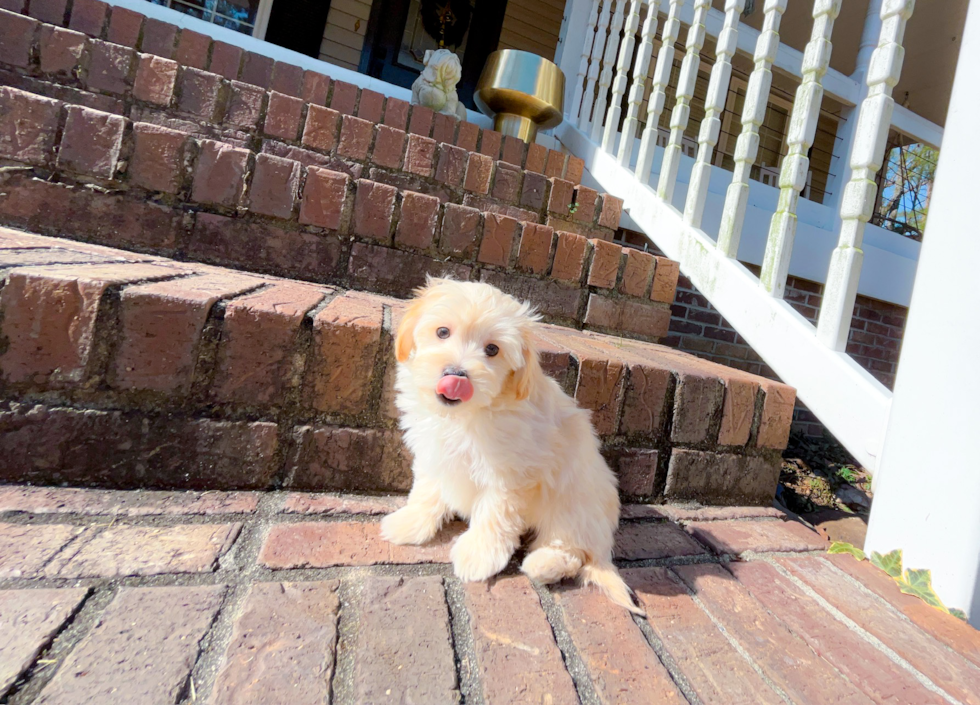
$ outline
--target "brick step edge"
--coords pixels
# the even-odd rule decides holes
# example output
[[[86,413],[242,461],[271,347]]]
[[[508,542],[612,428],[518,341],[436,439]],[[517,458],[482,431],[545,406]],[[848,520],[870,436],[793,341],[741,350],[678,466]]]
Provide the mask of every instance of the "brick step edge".
[[[436,197],[365,179],[352,180],[347,174],[207,140],[75,106],[9,88],[0,88],[0,156],[36,167],[0,175],[6,193],[0,200],[0,222],[33,230],[277,275],[335,284],[405,297],[430,273],[485,280],[532,301],[550,321],[655,340],[666,334],[678,275],[677,263],[597,238],[590,239],[562,229],[585,224],[584,233],[601,228],[610,203],[617,223],[622,202],[558,179],[542,180],[536,193],[538,212],[474,201],[478,207],[442,202]],[[126,162],[125,181],[111,179],[96,187],[82,179],[99,174],[114,178],[120,161]],[[573,198],[579,199],[574,222],[555,219],[554,213],[567,213]],[[145,190],[151,184],[170,190],[163,195]],[[509,186],[515,199],[521,187],[519,178]]]
[[[152,106],[173,109],[190,118],[234,133],[263,131],[268,135],[296,141],[301,133],[298,115],[305,117],[308,107],[329,107],[331,111],[447,143],[540,174],[580,183],[584,167],[582,159],[536,144],[526,145],[521,140],[394,98],[282,62],[221,42],[199,33],[94,0],[86,0],[66,9],[66,2],[36,3],[29,9],[16,0],[6,0],[0,13],[0,63],[7,65],[5,84],[51,91],[80,104],[123,115],[135,100]],[[277,116],[264,121],[264,105]],[[61,13],[47,6],[61,4]]]
[[[406,490],[409,461],[394,425],[392,337],[405,303],[400,300],[185,263],[1,229],[0,268],[6,273],[0,297],[0,394],[8,401],[1,417],[0,450],[5,457],[3,480],[133,486],[252,488],[282,485],[307,489]],[[792,388],[652,344],[542,325],[537,339],[544,368],[591,413],[607,457],[620,476],[623,496],[645,499],[694,499],[713,504],[765,504],[771,502],[779,470],[779,452],[787,443],[795,396]]]

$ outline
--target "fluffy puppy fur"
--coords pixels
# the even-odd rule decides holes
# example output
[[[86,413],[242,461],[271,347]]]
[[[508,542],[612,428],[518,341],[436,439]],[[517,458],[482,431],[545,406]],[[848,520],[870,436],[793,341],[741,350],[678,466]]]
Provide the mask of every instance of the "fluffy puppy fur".
[[[413,484],[406,506],[383,519],[381,536],[395,544],[423,544],[433,539],[445,520],[455,514],[469,521],[469,528],[454,543],[450,555],[456,575],[464,581],[483,581],[504,569],[526,531],[534,537],[520,569],[532,579],[547,584],[577,576],[600,587],[615,603],[641,614],[611,560],[619,512],[617,481],[599,453],[599,442],[586,411],[579,408],[541,368],[532,338],[537,318],[527,305],[488,285],[431,279],[406,311],[396,337],[397,401],[406,442],[414,455]],[[465,376],[472,384],[472,398],[452,402],[435,391],[445,374]]]

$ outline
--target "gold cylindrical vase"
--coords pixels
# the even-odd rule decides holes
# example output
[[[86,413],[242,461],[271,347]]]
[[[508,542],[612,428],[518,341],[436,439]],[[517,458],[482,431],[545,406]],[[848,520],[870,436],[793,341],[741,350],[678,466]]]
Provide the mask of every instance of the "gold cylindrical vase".
[[[474,93],[474,100],[481,112],[494,119],[494,128],[500,133],[518,138],[528,143],[534,142],[538,129],[549,129],[561,124],[563,117],[564,75],[555,63],[529,52],[507,49],[494,52],[488,58]]]

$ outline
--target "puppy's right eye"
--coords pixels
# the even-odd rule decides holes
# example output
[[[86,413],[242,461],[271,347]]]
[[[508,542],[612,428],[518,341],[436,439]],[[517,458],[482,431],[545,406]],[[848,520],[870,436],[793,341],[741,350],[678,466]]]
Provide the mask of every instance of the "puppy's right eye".
[[[439,327],[436,332],[437,337],[441,339],[446,339],[450,336],[450,332],[448,328],[444,327]]]

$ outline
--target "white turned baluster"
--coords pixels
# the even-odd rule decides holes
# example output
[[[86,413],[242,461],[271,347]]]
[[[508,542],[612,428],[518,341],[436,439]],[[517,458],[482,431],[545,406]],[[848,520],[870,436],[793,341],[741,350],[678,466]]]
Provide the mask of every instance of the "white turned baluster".
[[[635,42],[635,37],[639,24],[641,0],[631,0],[630,7],[623,30],[624,34],[619,50],[616,76],[613,83],[611,101],[606,115],[605,128],[603,135],[602,147],[607,153],[612,153],[615,147],[615,137],[617,132],[622,111],[621,107],[622,99],[625,93]]]
[[[671,115],[670,126],[671,130],[668,144],[665,150],[657,191],[659,196],[665,201],[669,203],[672,197],[681,156],[684,133],[689,121],[691,100],[693,96],[700,62],[700,53],[704,43],[705,35],[704,23],[711,5],[711,0],[695,0],[693,21],[689,28],[685,45],[686,52],[681,67],[676,94],[676,101]]]
[[[587,132],[592,120],[592,115],[595,98],[596,82],[599,76],[600,62],[607,40],[607,33],[613,0],[604,0],[599,19],[591,54],[591,61],[588,72],[582,103],[582,107],[579,119],[579,127],[583,132]]]
[[[600,0],[593,0],[590,14],[583,44],[583,49],[574,91],[572,109],[569,115],[573,123],[577,121],[582,105],[584,87],[594,44],[597,40],[596,28],[599,12]]]
[[[621,141],[618,152],[618,160],[621,165],[628,167],[632,154],[633,142],[639,123],[638,118],[642,101],[644,96],[645,82],[653,50],[653,44],[658,25],[658,0],[652,0],[647,8],[647,15],[641,33],[641,42],[633,72],[632,85],[629,92],[627,114],[624,122]]]
[[[872,214],[877,192],[875,177],[883,162],[894,103],[892,92],[900,77],[904,56],[902,43],[907,23],[913,11],[915,0],[885,0],[881,10],[882,26],[878,46],[872,55],[867,78],[869,93],[860,108],[850,163],[852,174],[843,194],[840,214],[842,221],[838,247],[833,251],[817,327],[817,338],[831,349],[844,350],[847,342],[863,259],[862,243],[865,227]]]
[[[648,105],[647,120],[642,134],[636,170],[636,175],[644,185],[649,183],[651,169],[655,152],[659,120],[665,104],[665,89],[669,82],[675,51],[674,45],[679,34],[680,24],[678,17],[685,0],[670,0],[668,16],[664,24],[661,39],[662,43],[657,59]],[[657,0],[653,0],[650,7],[652,11]]]
[[[760,278],[763,288],[776,298],[783,298],[796,229],[796,211],[800,193],[805,186],[809,165],[807,154],[814,138],[823,95],[822,78],[828,68],[832,49],[831,36],[834,22],[839,13],[843,0],[815,0],[813,14],[814,22],[810,40],[805,50],[802,68],[803,80],[796,93],[787,136],[788,154],[784,157],[779,179],[780,193],[776,211],[772,218]]]
[[[755,66],[749,79],[741,118],[742,130],[737,140],[734,158],[735,166],[731,183],[728,188],[717,243],[718,248],[728,257],[736,258],[747,206],[751,168],[755,163],[760,142],[759,132],[765,116],[772,79],[772,68],[779,45],[779,29],[782,16],[787,7],[788,0],[767,0],[764,9],[764,25],[757,40],[754,58]]]
[[[696,227],[700,227],[706,202],[713,154],[719,138],[721,123],[720,117],[724,110],[732,71],[731,60],[736,48],[739,19],[744,8],[745,0],[726,0],[723,28],[717,39],[716,62],[713,67],[705,100],[705,116],[701,123],[699,134],[699,149],[693,169],[684,212],[684,221]]]
[[[592,142],[599,142],[602,131],[604,117],[607,104],[607,96],[612,79],[614,65],[620,41],[620,33],[624,24],[626,0],[616,0],[616,7],[613,13],[606,45],[601,74],[599,80],[591,133]]]

